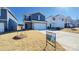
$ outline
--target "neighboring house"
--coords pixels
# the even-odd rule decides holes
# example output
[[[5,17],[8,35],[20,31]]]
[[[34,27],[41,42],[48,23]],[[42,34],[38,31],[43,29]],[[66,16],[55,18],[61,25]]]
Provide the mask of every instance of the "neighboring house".
[[[65,16],[61,15],[58,15],[54,16],[50,16],[46,19],[47,23],[47,27],[51,29],[51,28],[54,29],[58,29],[56,28],[60,29],[58,28],[64,28],[65,21],[64,23]]]
[[[12,31],[16,31],[17,29],[17,19],[9,9],[4,7],[0,7],[0,34],[1,32]]]
[[[79,27],[79,19],[75,20],[74,19],[74,23],[75,27]]]
[[[23,30],[24,29],[24,25],[22,24],[18,24],[17,29],[18,30]]]
[[[70,16],[66,16],[68,17],[65,17],[65,28],[70,28],[75,27],[74,22],[74,21]]]
[[[25,29],[30,29],[41,30],[45,30],[46,29],[46,25],[45,16],[39,12],[38,13],[34,13],[29,15],[30,16],[26,16],[26,18],[24,22],[25,23],[24,27],[25,25]]]

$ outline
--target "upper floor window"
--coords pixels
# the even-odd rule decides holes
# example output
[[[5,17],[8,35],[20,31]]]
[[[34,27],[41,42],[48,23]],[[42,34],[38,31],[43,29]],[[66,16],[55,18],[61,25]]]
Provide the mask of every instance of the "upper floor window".
[[[40,15],[38,15],[38,20],[40,20]]]
[[[64,21],[63,17],[62,20],[63,21]]]
[[[55,20],[55,18],[53,17],[54,22]]]

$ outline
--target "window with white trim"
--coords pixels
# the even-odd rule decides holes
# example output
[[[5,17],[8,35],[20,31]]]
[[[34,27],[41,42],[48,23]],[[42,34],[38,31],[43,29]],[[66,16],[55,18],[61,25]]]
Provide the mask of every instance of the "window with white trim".
[[[38,20],[40,20],[40,15],[38,15]]]

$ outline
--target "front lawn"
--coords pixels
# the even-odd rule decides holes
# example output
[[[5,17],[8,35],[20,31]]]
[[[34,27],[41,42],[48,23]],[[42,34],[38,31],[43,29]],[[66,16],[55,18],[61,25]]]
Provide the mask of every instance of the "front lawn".
[[[0,35],[0,52],[1,50],[4,51],[43,51],[44,47],[45,49],[46,43],[46,35],[43,34],[35,30],[28,30],[24,31],[21,31],[17,33],[17,32],[8,33]],[[17,35],[22,35],[25,37],[23,38],[18,40],[14,40],[13,37]],[[48,44],[46,48],[47,51],[53,51],[54,49],[52,46]],[[65,50],[58,42],[57,44],[57,50]]]
[[[79,29],[73,28],[67,28],[60,30],[62,31],[74,33],[78,33],[79,35]]]

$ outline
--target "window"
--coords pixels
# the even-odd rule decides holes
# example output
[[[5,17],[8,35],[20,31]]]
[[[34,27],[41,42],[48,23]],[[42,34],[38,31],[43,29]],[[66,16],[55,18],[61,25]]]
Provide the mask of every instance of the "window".
[[[55,17],[53,17],[54,22],[55,21]]]
[[[63,21],[64,21],[63,17],[62,20]]]
[[[38,20],[40,20],[40,15],[38,15]]]

